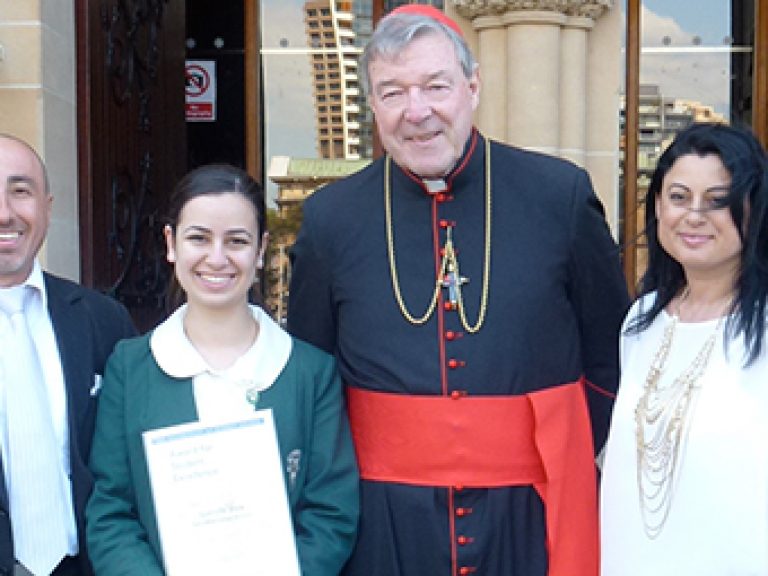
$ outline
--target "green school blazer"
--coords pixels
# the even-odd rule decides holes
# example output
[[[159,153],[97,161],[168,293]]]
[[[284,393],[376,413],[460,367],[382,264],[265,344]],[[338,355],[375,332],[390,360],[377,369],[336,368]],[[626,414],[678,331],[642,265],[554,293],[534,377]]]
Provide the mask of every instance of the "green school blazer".
[[[198,420],[191,380],[173,378],[161,371],[150,351],[149,334],[119,343],[108,363],[100,397],[90,463],[95,479],[95,487],[86,509],[86,527],[88,548],[97,576],[148,576],[164,574],[160,544],[142,440],[142,432]],[[272,386],[260,393],[257,408],[272,408],[302,572],[308,576],[336,576],[350,555],[355,539],[359,509],[358,474],[340,383],[333,357],[308,344],[295,339],[288,362]]]

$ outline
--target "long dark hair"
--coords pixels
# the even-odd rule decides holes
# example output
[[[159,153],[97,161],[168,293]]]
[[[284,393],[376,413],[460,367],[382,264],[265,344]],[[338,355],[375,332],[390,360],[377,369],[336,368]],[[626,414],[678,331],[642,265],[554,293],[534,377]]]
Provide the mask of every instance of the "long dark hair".
[[[660,195],[664,178],[675,162],[682,156],[693,154],[700,156],[714,154],[719,157],[732,179],[727,201],[730,214],[742,241],[741,261],[736,284],[736,294],[726,328],[726,342],[743,333],[747,352],[744,365],[748,365],[759,356],[762,349],[766,318],[766,302],[768,291],[768,160],[762,145],[749,130],[720,124],[694,124],[679,133],[660,158],[650,184],[646,199],[645,232],[648,248],[648,268],[641,280],[638,292],[640,297],[656,290],[657,296],[651,307],[643,311],[629,324],[627,332],[636,333],[646,329],[675,296],[687,284],[682,265],[669,255],[659,243],[655,200]]]
[[[186,174],[175,186],[170,199],[166,222],[175,234],[180,215],[185,205],[193,199],[203,196],[212,196],[233,193],[240,195],[253,205],[258,227],[259,234],[266,232],[266,219],[264,208],[264,196],[262,187],[243,170],[228,164],[207,164],[194,169]],[[166,308],[168,312],[173,311],[187,299],[174,273],[172,274],[169,283],[166,299]],[[253,300],[260,301],[260,294],[251,294]]]

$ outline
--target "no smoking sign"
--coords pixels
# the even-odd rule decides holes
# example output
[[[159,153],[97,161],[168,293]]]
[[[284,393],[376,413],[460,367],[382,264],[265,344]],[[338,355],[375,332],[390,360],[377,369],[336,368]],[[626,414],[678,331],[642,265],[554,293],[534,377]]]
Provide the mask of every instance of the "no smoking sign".
[[[215,61],[209,60],[187,60],[185,69],[186,121],[216,121],[216,90]]]

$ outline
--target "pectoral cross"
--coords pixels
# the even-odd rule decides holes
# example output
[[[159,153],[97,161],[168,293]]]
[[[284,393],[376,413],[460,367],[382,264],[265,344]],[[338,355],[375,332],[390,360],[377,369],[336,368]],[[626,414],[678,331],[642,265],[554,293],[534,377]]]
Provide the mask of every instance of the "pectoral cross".
[[[446,231],[447,236],[444,248],[444,255],[443,276],[440,285],[448,290],[448,301],[452,306],[456,306],[460,299],[460,290],[461,286],[469,282],[469,279],[460,275],[458,269],[458,263],[452,241],[452,228],[450,225]]]
[[[453,264],[449,262],[447,266],[447,269],[442,281],[442,286],[448,290],[448,301],[453,305],[458,304],[460,286],[461,286],[469,282],[468,278],[459,275],[455,272]]]

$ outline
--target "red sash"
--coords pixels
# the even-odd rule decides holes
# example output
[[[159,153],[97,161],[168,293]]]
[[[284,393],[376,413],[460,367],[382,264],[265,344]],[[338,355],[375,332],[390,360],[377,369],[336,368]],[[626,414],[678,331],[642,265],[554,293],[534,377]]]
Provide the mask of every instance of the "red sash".
[[[597,489],[591,429],[582,380],[522,396],[416,396],[374,392],[352,387],[347,388],[350,420],[361,476],[365,480],[432,486],[490,487],[532,485],[541,497],[546,509],[549,576],[598,576],[598,558]]]

